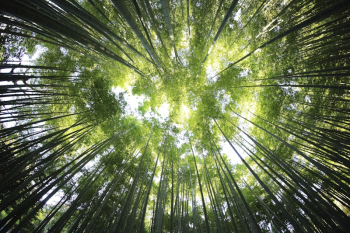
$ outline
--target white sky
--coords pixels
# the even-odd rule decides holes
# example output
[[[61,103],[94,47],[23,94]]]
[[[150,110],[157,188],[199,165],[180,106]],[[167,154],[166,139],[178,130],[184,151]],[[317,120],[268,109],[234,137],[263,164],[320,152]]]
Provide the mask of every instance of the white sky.
[[[130,86],[125,86],[127,87],[123,88],[119,87],[114,87],[113,86],[112,91],[117,95],[122,92],[124,92],[124,97],[127,104],[125,111],[126,115],[131,115],[140,120],[142,119],[142,115],[139,112],[138,107],[142,105],[144,101],[148,99],[146,96],[142,95],[141,96],[132,94],[132,91]],[[151,111],[149,111],[145,113],[145,117],[148,118],[154,117],[155,118],[159,121],[164,123],[169,116],[169,111],[170,105],[166,102],[164,102],[157,110],[156,114],[155,114]]]
[[[124,97],[127,103],[126,112],[127,115],[131,115],[140,120],[143,119],[138,110],[138,108],[147,98],[144,96],[133,95],[130,86],[127,86],[125,89],[120,87],[113,87],[112,90],[115,94],[119,94],[121,92],[125,92]],[[222,149],[222,154],[226,154],[230,160],[232,164],[241,163],[241,160],[226,140],[223,137],[219,144]],[[146,112],[145,117],[147,118],[154,117],[161,122],[164,122],[169,115],[169,111],[170,105],[165,101],[157,110],[157,114],[155,114],[150,111]],[[247,156],[243,150],[237,145],[233,144],[238,152],[243,158]],[[183,105],[182,110],[185,114],[184,118],[188,118],[190,110],[187,106]],[[243,129],[249,126],[241,119],[239,123]],[[180,139],[181,137],[178,138],[180,143],[185,143],[186,141]],[[179,128],[182,126],[175,125]],[[243,136],[243,132],[239,135]]]

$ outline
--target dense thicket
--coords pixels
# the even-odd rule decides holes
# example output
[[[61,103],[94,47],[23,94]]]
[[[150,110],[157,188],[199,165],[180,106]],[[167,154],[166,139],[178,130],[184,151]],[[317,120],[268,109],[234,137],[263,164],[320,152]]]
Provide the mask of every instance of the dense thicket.
[[[4,0],[0,0],[1,43],[0,82],[1,111],[0,116],[0,209],[1,213],[0,232],[257,232],[347,232],[350,228],[350,100],[349,95],[350,55],[350,2],[342,0],[217,0]],[[123,92],[116,93],[117,86],[143,98],[136,113],[128,110],[130,103]],[[169,104],[169,117],[160,117],[159,110],[165,103]]]

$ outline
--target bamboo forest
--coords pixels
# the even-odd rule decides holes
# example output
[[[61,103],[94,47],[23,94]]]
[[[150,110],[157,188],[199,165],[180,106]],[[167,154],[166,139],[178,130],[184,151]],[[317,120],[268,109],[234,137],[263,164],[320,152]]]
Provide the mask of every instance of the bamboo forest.
[[[350,232],[350,1],[346,0],[0,0],[0,232],[119,232],[155,233],[236,232]]]

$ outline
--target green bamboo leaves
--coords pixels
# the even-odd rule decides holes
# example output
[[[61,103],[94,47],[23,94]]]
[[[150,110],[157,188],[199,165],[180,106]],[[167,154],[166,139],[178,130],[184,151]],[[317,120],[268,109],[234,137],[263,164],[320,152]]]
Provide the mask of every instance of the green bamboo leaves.
[[[0,232],[228,232],[347,232],[350,227],[350,117],[349,79],[350,71],[350,46],[349,1],[271,0],[250,1],[242,0],[120,0],[31,0],[0,0],[0,171]],[[131,93],[139,95],[140,106],[133,106]],[[159,113],[163,106],[169,106],[169,113]]]

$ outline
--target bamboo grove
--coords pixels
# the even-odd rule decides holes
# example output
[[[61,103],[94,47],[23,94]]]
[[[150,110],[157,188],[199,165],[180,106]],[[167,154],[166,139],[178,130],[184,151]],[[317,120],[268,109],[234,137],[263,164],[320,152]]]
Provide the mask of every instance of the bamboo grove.
[[[344,0],[69,0],[0,0],[1,43],[0,84],[1,111],[0,148],[0,232],[296,232],[347,232],[350,228],[350,101],[349,93],[350,57],[350,2]],[[117,87],[129,88],[133,95],[143,98],[136,112],[130,112],[126,92],[114,92]],[[164,119],[159,117],[159,108],[164,103],[169,103],[169,115]],[[40,54],[37,58],[27,60],[35,54]]]

